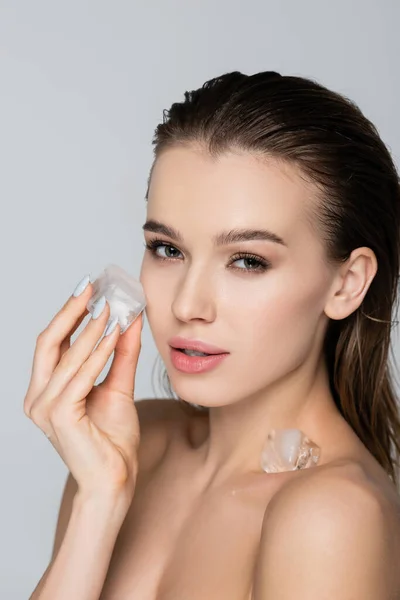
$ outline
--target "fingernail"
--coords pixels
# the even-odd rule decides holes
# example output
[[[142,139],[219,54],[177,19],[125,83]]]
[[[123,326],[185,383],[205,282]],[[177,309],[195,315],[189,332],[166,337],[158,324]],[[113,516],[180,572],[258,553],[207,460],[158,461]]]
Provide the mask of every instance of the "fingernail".
[[[103,311],[105,307],[106,303],[106,299],[104,295],[103,295],[94,303],[93,308],[92,319],[97,319]]]
[[[111,321],[107,327],[105,331],[104,336],[110,335],[114,330],[115,329],[117,324],[118,324],[118,317],[114,317]]]
[[[88,274],[79,282],[74,291],[73,294],[74,297],[77,297],[82,294],[87,287],[90,281],[90,274]]]

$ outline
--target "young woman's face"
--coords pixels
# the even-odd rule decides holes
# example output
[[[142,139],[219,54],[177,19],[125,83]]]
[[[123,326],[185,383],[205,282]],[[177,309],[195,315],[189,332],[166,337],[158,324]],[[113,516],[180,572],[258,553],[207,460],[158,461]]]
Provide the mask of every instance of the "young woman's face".
[[[300,176],[294,167],[283,166],[274,161],[262,161],[249,154],[224,154],[215,161],[198,150],[187,148],[172,148],[158,158],[153,170],[149,191],[147,221],[154,220],[179,231],[181,242],[168,235],[144,231],[146,244],[159,237],[164,244],[155,249],[155,256],[146,248],[140,275],[147,300],[146,315],[158,350],[166,367],[173,388],[178,395],[187,401],[211,407],[231,404],[258,393],[286,375],[301,377],[303,364],[313,351],[319,353],[327,320],[324,309],[333,275],[325,262],[323,245],[307,219],[306,211],[315,201],[315,192]],[[219,347],[230,353],[216,368],[202,374],[186,374],[176,369],[171,361],[168,339],[176,335],[201,340]],[[225,245],[214,245],[213,238],[225,232],[244,229],[267,230],[279,237],[283,243],[259,239],[239,241]],[[240,257],[240,252],[255,256]]]

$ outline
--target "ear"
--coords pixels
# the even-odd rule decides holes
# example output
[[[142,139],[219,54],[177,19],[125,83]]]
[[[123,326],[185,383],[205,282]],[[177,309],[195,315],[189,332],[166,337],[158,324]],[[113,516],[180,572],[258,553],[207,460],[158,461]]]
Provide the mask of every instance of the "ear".
[[[355,311],[361,304],[378,269],[378,263],[374,252],[369,247],[361,247],[354,250],[346,262],[340,266],[334,280],[332,287],[332,292],[328,299],[324,310],[326,315],[333,320],[339,320],[345,318]]]

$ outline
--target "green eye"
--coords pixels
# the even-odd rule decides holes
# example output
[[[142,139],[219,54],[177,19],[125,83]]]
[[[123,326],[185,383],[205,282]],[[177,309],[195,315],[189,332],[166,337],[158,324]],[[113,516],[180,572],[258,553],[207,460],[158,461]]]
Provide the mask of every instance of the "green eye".
[[[245,268],[233,267],[235,270],[248,273],[258,272],[257,273],[265,272],[271,265],[266,259],[250,253],[238,253],[232,257],[231,264],[240,260],[245,260],[257,265],[255,268]],[[165,247],[169,251],[172,249],[180,254],[180,252],[173,246],[164,242],[162,239],[154,239],[144,244],[145,246],[151,253],[156,260],[165,261],[177,259],[177,256],[160,256],[157,252],[158,247]]]

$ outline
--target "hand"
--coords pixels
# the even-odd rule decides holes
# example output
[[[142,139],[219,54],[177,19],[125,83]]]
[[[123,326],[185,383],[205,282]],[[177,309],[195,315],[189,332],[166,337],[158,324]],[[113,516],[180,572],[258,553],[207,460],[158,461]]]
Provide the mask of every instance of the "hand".
[[[142,314],[132,323],[124,334],[120,336],[120,325],[109,335],[104,337],[93,351],[104,330],[111,311],[108,304],[97,319],[91,319],[71,346],[70,339],[87,314],[86,305],[93,292],[90,282],[84,292],[78,297],[71,296],[37,339],[30,382],[24,401],[24,412],[49,438],[76,481],[80,492],[91,495],[110,491],[127,495],[131,500],[134,490],[138,466],[137,455],[140,439],[139,421],[133,398],[136,369],[141,347]],[[114,350],[115,354],[109,371],[102,384],[92,387]]]

